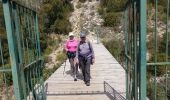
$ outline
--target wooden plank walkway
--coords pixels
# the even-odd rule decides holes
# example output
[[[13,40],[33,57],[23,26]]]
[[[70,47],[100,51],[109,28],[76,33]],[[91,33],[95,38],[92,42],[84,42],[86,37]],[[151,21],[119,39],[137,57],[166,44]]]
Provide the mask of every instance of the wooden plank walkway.
[[[55,73],[48,78],[45,83],[46,85],[47,100],[114,100],[112,97],[112,99],[107,95],[106,94],[107,88],[109,92],[110,91],[112,91],[114,93],[119,94],[125,97],[125,88],[126,84],[125,77],[125,72],[123,68],[122,67],[101,43],[99,44],[97,44],[93,43],[94,50],[95,52],[96,62],[95,64],[91,66],[91,84],[90,86],[86,86],[83,81],[81,72],[79,71],[78,77],[78,81],[72,81],[74,80],[73,77],[70,72],[70,66],[68,60],[67,60],[65,69],[65,73],[63,75],[64,65],[64,63],[57,71],[56,69]],[[104,85],[104,81],[108,83],[113,89],[109,88],[109,87]],[[112,94],[112,96],[114,95],[116,94]]]

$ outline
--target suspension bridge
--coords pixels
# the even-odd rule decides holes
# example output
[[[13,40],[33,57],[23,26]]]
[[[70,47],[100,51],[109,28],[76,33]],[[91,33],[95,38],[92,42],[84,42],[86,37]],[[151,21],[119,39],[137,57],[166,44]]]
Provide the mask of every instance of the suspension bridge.
[[[66,72],[67,73],[63,74],[63,69],[64,71],[65,64],[64,64],[52,75],[46,80],[46,87],[47,99],[50,100],[67,100],[72,97],[72,100],[80,100],[78,99],[85,100],[91,100],[95,99],[100,100],[110,100],[110,98],[120,99],[125,100],[125,86],[126,82],[125,75],[125,71],[123,68],[109,52],[100,42],[100,44],[94,43],[94,45],[93,43],[96,60],[95,64],[91,66],[91,84],[88,88],[84,83],[83,78],[80,70],[78,76],[78,81],[74,81],[73,75],[71,75],[69,61],[66,62]]]
[[[0,72],[3,78],[3,82],[4,83],[0,84],[4,86],[3,90],[3,97],[0,96],[0,99],[9,100],[13,99],[18,100],[80,100],[78,99],[87,100],[91,100],[95,99],[100,100],[145,100],[151,95],[154,99],[152,100],[163,100],[159,98],[162,93],[165,97],[164,100],[169,100],[168,97],[169,96],[168,91],[168,70],[169,64],[168,57],[168,52],[169,48],[168,45],[169,37],[168,39],[169,5],[169,0],[166,0],[167,4],[164,9],[167,11],[165,21],[165,26],[166,41],[164,45],[166,57],[163,61],[157,61],[158,41],[158,33],[157,28],[158,18],[157,14],[158,10],[158,4],[157,0],[154,0],[154,17],[153,44],[153,49],[154,61],[147,62],[147,38],[148,35],[147,30],[147,0],[127,0],[126,5],[124,9],[124,15],[123,19],[124,25],[124,54],[125,58],[124,61],[125,63],[122,67],[116,60],[102,44],[102,43],[96,44],[98,43],[93,42],[94,50],[95,50],[96,62],[95,64],[91,66],[91,86],[87,87],[84,83],[83,84],[81,71],[79,71],[78,77],[78,81],[73,81],[73,77],[69,70],[69,61],[66,62],[66,69],[63,74],[64,64],[57,70],[46,80],[43,79],[43,73],[42,73],[44,66],[44,60],[43,60],[40,48],[40,40],[38,22],[38,17],[37,10],[40,6],[40,4],[44,1],[40,0],[30,0],[32,2],[28,2],[29,0],[0,0],[1,4],[3,8],[3,12],[5,21],[5,25],[7,36],[8,45],[10,57],[10,63],[7,67],[4,57],[3,50],[3,41],[0,37],[0,54],[1,58],[0,67]],[[162,78],[164,82],[161,83],[158,81],[157,70],[159,66],[163,66],[166,76]],[[12,73],[12,77],[14,92],[14,97],[12,98],[9,90],[8,77],[8,73]],[[147,80],[147,68],[152,68],[154,75],[151,80]],[[152,83],[153,88],[150,93],[147,90],[148,82]],[[163,87],[163,90],[160,94],[158,91],[158,85]]]

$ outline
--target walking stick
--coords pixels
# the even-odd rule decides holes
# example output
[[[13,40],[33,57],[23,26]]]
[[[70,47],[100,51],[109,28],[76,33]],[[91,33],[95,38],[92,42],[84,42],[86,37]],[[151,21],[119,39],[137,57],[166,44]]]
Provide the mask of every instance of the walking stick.
[[[65,59],[64,65],[63,76],[64,76],[66,64],[66,60]]]
[[[64,63],[64,65],[63,76],[64,76],[66,64],[67,58]],[[65,53],[67,57],[67,54],[65,49],[63,49],[63,53]],[[64,48],[66,46],[62,47]]]

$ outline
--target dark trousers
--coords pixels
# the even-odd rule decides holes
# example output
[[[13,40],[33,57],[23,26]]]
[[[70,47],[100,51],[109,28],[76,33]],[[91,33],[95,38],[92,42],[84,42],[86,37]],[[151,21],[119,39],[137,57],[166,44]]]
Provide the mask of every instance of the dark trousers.
[[[74,66],[75,68],[74,63],[74,58],[70,58],[69,60],[71,69],[74,73]]]
[[[88,59],[79,58],[79,65],[82,70],[83,75],[85,83],[86,82],[90,82],[90,71],[91,59],[90,58]]]

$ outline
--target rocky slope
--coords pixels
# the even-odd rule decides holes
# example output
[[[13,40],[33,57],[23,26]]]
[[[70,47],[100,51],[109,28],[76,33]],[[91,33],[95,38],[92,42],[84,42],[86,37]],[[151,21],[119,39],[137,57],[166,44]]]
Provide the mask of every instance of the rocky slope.
[[[88,1],[84,3],[81,3],[77,0],[73,0],[72,2],[74,6],[75,10],[72,14],[71,18],[70,16],[70,21],[72,24],[72,28],[75,33],[78,39],[79,35],[79,34],[81,31],[85,31],[89,34],[88,35],[89,40],[95,40],[95,29],[98,25],[98,27],[101,26],[101,25],[103,21],[97,11],[100,2],[95,0],[93,0],[90,2]]]
[[[69,19],[70,23],[71,21],[73,32],[75,33],[77,40],[79,37],[79,33],[82,31],[86,31],[88,34],[88,39],[91,41],[95,41],[96,39],[96,34],[95,34],[97,27],[100,27],[103,21],[99,14],[98,14],[97,10],[100,2],[95,0],[94,0],[91,2],[88,1],[84,3],[80,3],[79,0],[72,0],[72,3],[74,7],[74,13],[73,11]],[[69,37],[67,36],[61,36],[63,40],[63,43],[61,43],[59,48],[54,50],[53,51],[50,55],[49,54],[48,60],[49,58],[48,63],[45,64],[47,68],[53,68],[53,66],[54,66],[58,63],[56,59],[57,59],[57,54],[62,51],[64,43],[64,41]],[[58,37],[54,34],[53,34],[50,36],[54,38],[54,39]]]

